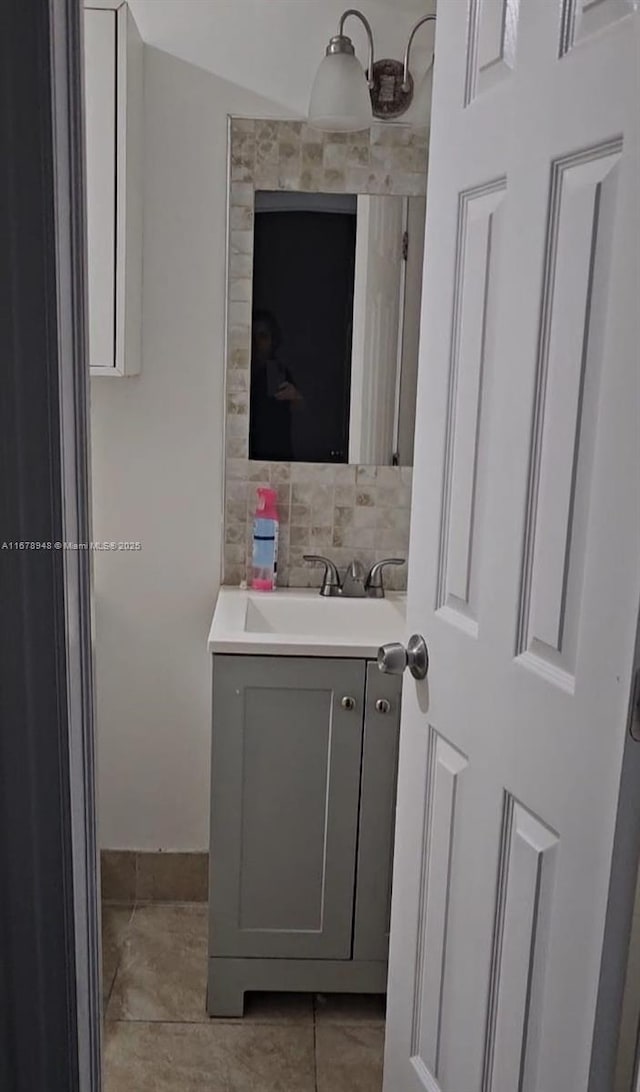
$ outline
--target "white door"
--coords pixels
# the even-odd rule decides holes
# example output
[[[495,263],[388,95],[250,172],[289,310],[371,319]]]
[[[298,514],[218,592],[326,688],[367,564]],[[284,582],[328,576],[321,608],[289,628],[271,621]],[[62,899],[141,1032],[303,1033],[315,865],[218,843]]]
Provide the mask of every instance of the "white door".
[[[431,664],[426,682],[405,678],[400,764],[384,1092],[586,1092],[640,593],[640,287],[639,108],[640,17],[625,0],[442,0],[438,8],[407,627],[426,636]]]
[[[425,197],[412,196],[406,199],[407,203],[406,223],[408,244],[406,254],[401,333],[398,412],[396,448],[400,466],[413,466],[414,454],[415,424],[419,349],[426,206]]]
[[[399,350],[398,339],[400,316],[403,260],[402,249],[404,198],[390,195],[359,195],[358,202],[354,290],[349,462],[389,465],[394,448],[394,431],[396,400],[396,382]]]

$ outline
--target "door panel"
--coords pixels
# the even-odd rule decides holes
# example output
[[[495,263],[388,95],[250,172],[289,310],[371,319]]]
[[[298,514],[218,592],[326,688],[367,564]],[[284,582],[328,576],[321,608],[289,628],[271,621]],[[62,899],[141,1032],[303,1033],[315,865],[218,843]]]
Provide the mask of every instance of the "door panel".
[[[564,0],[562,7],[562,34],[560,52],[564,53],[573,48],[576,44],[628,15],[631,5],[628,0]]]
[[[499,232],[506,181],[502,178],[462,194],[459,201],[456,234],[456,260],[453,311],[454,330],[451,343],[441,537],[441,550],[438,569],[438,606],[445,608],[450,621],[462,626],[473,636],[478,635],[477,598],[486,479],[487,412],[495,329],[496,284],[500,251]]]
[[[588,511],[606,305],[621,144],[618,140],[557,161],[552,165],[536,382],[523,565],[523,585],[519,616],[518,648],[529,668],[544,672],[559,684],[573,690]]]
[[[217,655],[214,660],[211,859],[212,955],[233,956],[349,959],[351,955],[356,842],[363,717],[364,661],[316,660]],[[344,709],[340,703],[345,695],[356,699],[355,709]]]
[[[467,765],[467,758],[430,727],[422,843],[421,851],[422,869],[418,918],[419,940],[412,1017],[412,1053],[423,1081],[428,1082],[428,1075],[438,1071],[440,1047],[441,1011],[452,862],[458,817],[456,807],[461,775]]]
[[[520,0],[471,0],[470,10],[465,97],[466,105],[478,95],[490,89],[508,78],[515,66],[517,45]]]
[[[535,1077],[533,1067],[535,1026],[539,1020],[547,952],[545,943],[550,916],[557,835],[507,793],[500,851],[496,914],[492,951],[491,982],[488,1007],[488,1018],[483,1081],[483,1089],[518,1089],[526,1046],[529,1077]]]
[[[639,133],[640,12],[606,0],[441,3],[437,22],[406,633],[424,633],[431,665],[424,683],[405,676],[400,745],[384,1092],[583,1092],[588,1086],[640,594],[640,371],[638,367],[640,270]]]

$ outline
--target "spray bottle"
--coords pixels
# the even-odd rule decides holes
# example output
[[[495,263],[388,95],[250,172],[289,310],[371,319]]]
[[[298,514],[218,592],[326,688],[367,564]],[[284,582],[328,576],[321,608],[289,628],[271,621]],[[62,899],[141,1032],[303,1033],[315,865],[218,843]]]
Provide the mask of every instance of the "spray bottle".
[[[276,589],[279,524],[276,490],[265,487],[257,487],[257,504],[254,521],[253,540],[252,589],[264,591],[272,591]]]

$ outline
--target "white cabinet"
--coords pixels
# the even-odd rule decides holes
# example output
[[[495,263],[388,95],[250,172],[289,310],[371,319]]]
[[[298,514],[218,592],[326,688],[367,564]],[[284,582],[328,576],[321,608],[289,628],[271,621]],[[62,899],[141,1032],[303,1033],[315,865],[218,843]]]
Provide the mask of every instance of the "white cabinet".
[[[84,32],[85,44],[85,83],[89,336],[90,375],[121,376],[139,373],[141,360],[142,189],[143,44],[127,4],[105,7],[98,4],[85,8]]]

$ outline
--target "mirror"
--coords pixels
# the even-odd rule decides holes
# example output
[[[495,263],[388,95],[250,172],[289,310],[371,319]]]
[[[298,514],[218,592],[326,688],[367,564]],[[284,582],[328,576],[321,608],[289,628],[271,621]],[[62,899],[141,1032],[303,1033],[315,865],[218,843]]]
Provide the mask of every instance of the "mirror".
[[[425,197],[255,191],[249,456],[252,460],[391,465],[412,465],[425,213]]]

